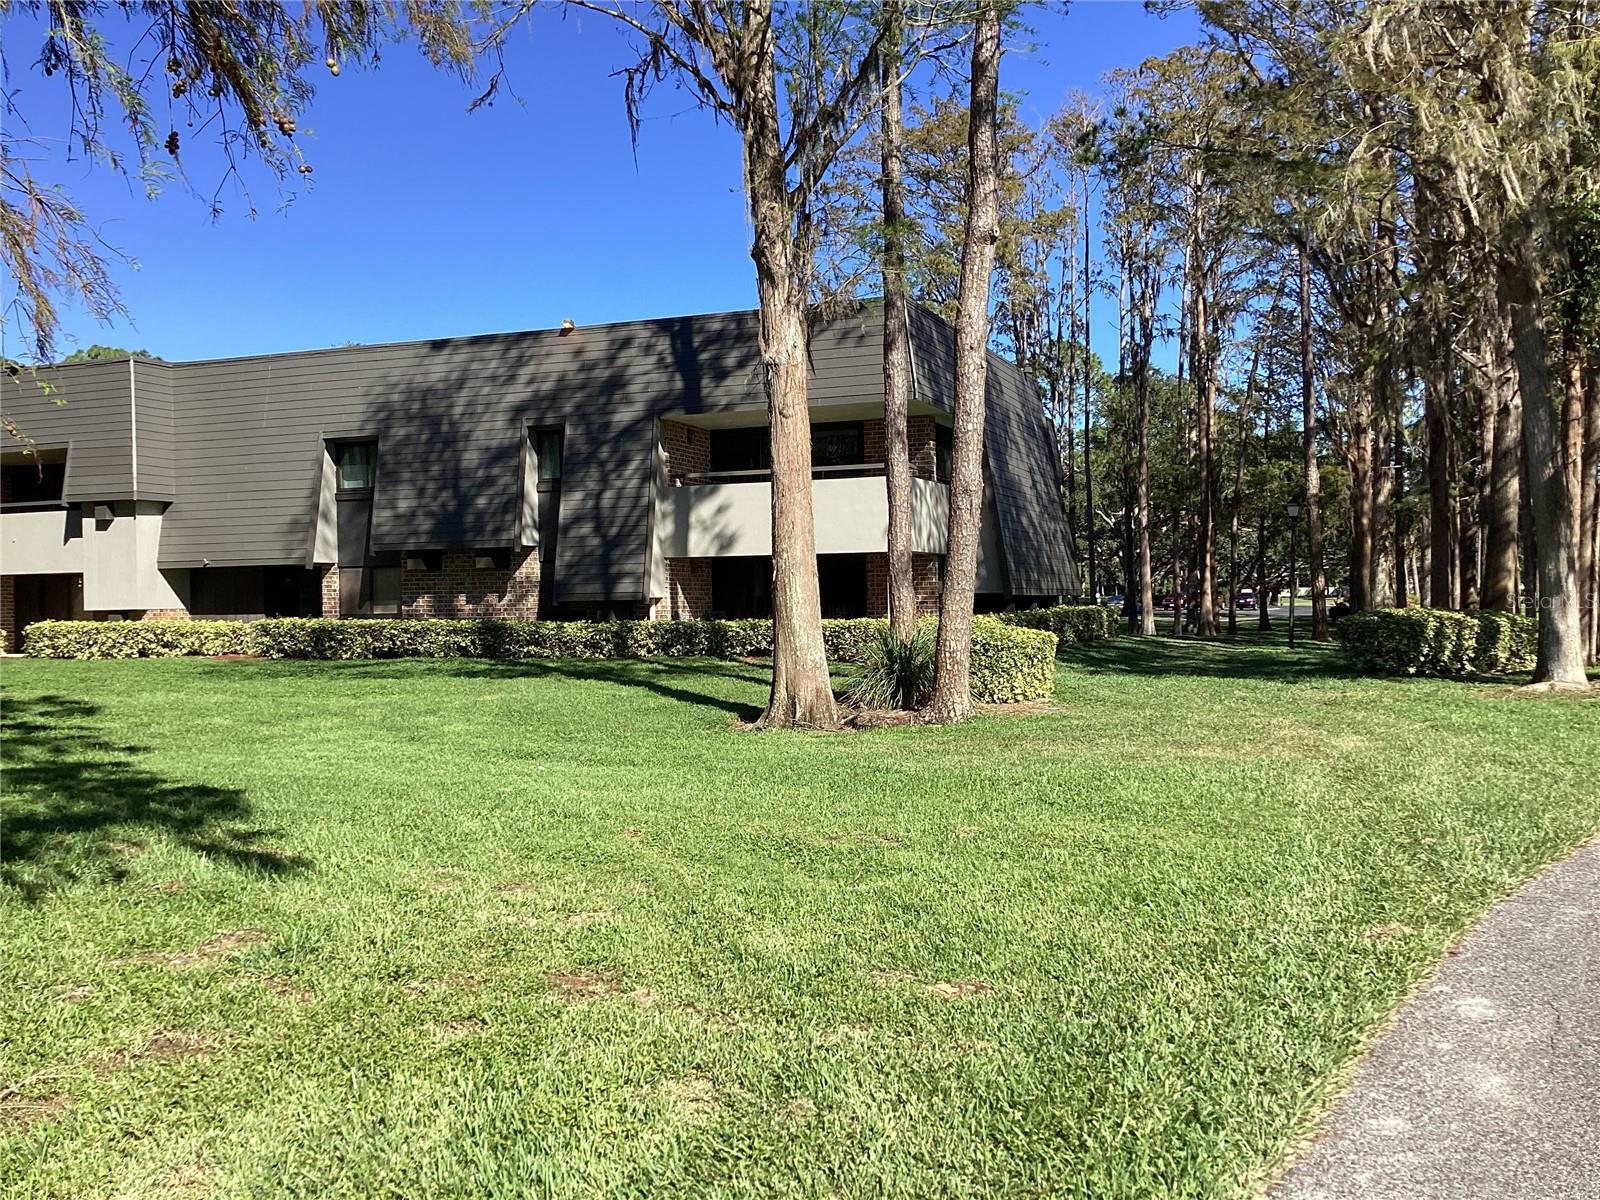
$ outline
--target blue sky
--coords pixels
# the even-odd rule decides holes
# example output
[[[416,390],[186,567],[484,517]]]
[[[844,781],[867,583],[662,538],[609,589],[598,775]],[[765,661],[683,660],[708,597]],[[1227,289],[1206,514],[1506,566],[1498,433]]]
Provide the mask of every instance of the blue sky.
[[[629,60],[628,44],[608,21],[551,7],[521,31],[510,58],[515,95],[468,115],[469,87],[428,67],[410,47],[391,47],[379,68],[325,79],[300,125],[315,184],[287,205],[264,171],[249,176],[258,215],[227,190],[221,219],[212,220],[207,202],[174,185],[156,200],[105,168],[64,161],[57,141],[35,172],[60,183],[100,222],[103,236],[138,261],[140,269],[115,271],[130,318],[107,328],[77,308],[64,313],[63,351],[97,342],[136,347],[176,360],[555,326],[568,316],[581,324],[754,306],[755,291],[740,184],[738,139],[678,93],[663,89],[652,99],[634,158],[615,70]],[[1034,47],[1007,54],[1001,80],[1033,117],[1049,114],[1073,90],[1095,92],[1104,72],[1195,39],[1192,13],[1157,19],[1135,2],[1102,1],[1033,9]],[[37,135],[60,137],[47,118],[60,109],[60,88],[32,67],[39,31],[27,18],[12,17],[5,30],[14,87]],[[197,142],[186,161],[195,190],[209,198],[220,175],[220,163]],[[1115,324],[1096,320],[1096,349],[1114,356]]]

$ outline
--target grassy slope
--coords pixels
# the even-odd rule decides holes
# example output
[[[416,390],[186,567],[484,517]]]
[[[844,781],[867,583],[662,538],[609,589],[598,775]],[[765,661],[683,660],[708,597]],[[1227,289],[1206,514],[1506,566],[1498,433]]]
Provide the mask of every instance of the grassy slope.
[[[913,1195],[1218,1196],[1249,1187],[1280,1155],[1372,1027],[1475,913],[1593,830],[1600,704],[1507,698],[1476,685],[1355,680],[1324,674],[1320,652],[1159,644],[1085,649],[1061,667],[1058,713],[833,737],[733,733],[763,697],[762,669],[738,664],[6,662],[8,818],[0,1082],[26,1084],[7,1100],[4,1188],[13,1195],[144,1195],[172,1185],[196,1195]],[[928,985],[977,981],[993,991],[944,999]],[[208,939],[256,929],[229,953]]]

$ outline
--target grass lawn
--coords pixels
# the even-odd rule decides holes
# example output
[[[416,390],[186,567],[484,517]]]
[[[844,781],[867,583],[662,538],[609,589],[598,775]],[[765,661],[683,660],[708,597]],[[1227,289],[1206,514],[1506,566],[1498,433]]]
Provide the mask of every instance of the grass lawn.
[[[1484,684],[1346,679],[1324,648],[1118,641],[1062,661],[1055,712],[832,736],[735,732],[765,697],[761,666],[713,662],[534,663],[4,662],[6,842],[0,1063],[6,1196],[1226,1196],[1250,1191],[1302,1133],[1367,1036],[1472,918],[1540,867],[1596,831],[1600,702],[1517,698]]]

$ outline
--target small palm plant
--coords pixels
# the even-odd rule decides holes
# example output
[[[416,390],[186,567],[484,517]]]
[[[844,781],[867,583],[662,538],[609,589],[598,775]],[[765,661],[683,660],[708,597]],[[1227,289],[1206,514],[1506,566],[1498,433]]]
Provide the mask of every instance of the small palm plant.
[[[902,642],[886,628],[878,641],[869,646],[862,660],[851,672],[845,690],[845,699],[861,709],[916,709],[925,704],[931,692],[935,669],[936,629],[930,621],[919,625],[910,641]]]

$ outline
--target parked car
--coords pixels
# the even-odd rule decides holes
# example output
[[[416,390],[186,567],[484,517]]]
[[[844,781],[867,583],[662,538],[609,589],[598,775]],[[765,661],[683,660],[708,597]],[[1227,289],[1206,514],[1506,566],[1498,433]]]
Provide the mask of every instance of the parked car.
[[[1101,602],[1103,607],[1119,609],[1123,607],[1124,603],[1124,596],[1120,594],[1106,596]]]
[[[1248,611],[1252,612],[1258,610],[1258,605],[1254,594],[1244,594],[1237,597],[1237,609],[1240,611]]]

